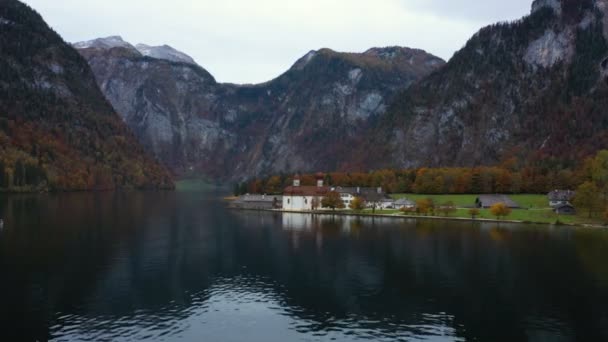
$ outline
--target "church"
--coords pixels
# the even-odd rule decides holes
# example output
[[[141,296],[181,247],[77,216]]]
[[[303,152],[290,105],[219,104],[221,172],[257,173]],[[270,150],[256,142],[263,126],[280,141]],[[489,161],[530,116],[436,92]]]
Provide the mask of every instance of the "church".
[[[293,185],[286,188],[283,195],[283,210],[292,211],[308,211],[321,208],[321,201],[331,190],[330,188],[324,185],[324,174],[316,174],[316,186],[302,186],[300,177],[296,175],[293,181]]]

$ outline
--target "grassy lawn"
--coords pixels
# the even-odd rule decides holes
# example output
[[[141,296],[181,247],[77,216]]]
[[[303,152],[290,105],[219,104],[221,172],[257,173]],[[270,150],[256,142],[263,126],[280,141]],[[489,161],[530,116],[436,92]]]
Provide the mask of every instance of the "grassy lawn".
[[[528,222],[553,224],[559,221],[568,224],[602,224],[601,219],[590,219],[584,214],[573,216],[555,214],[549,207],[548,199],[546,195],[530,194],[509,195],[512,200],[519,204],[522,208],[513,210],[511,215],[503,220],[511,220]],[[467,208],[474,207],[475,199],[479,196],[473,194],[441,195],[400,194],[395,194],[391,196],[396,199],[407,198],[413,201],[429,198],[433,199],[438,206],[449,201],[453,202],[459,209],[449,217],[470,218]],[[478,218],[485,219],[496,219],[488,209],[481,209]]]
[[[510,195],[509,197],[523,208],[536,209],[545,209],[549,208],[549,203],[547,195],[523,194],[516,195]]]
[[[476,199],[479,195],[469,194],[443,195],[432,195],[410,194],[395,194],[391,196],[396,199],[407,198],[413,201],[430,198],[438,205],[440,205],[449,201],[453,202],[458,207],[473,207]],[[546,195],[526,194],[519,195],[510,195],[509,197],[523,208],[526,209],[545,209],[549,208],[548,199]]]
[[[572,224],[577,223],[582,223],[580,218],[576,216],[558,215],[549,209],[541,210],[536,210],[514,209],[509,217],[503,218],[505,220],[512,220],[530,222],[555,224],[558,220],[564,223]],[[491,215],[490,211],[486,209],[480,211],[478,218],[489,219],[496,219],[496,217]],[[460,209],[453,215],[459,217],[470,217],[467,209]]]
[[[449,201],[453,202],[457,207],[472,207],[475,205],[475,201],[478,195],[470,194],[443,195],[432,195],[410,194],[395,194],[391,196],[395,199],[406,198],[415,202],[419,200],[430,198],[434,200],[435,204],[440,205]]]
[[[371,209],[366,209],[361,212],[361,213],[365,214],[369,214],[388,215],[399,214],[402,213],[398,210],[381,210],[377,209],[374,213]]]

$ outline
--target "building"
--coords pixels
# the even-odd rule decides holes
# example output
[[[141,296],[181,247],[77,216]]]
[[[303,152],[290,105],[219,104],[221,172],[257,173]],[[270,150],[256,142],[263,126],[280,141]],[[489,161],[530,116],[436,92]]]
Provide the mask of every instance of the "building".
[[[552,208],[556,208],[563,205],[570,204],[570,201],[574,198],[575,194],[575,192],[570,190],[554,190],[548,194],[549,203]]]
[[[388,196],[383,190],[382,188],[356,187],[337,187],[331,189],[339,193],[347,208],[348,208],[350,203],[357,197],[362,198],[365,202],[367,208],[386,209],[391,209],[395,208],[395,201]]]
[[[384,198],[378,202],[378,208],[382,210],[395,209],[396,209],[395,204],[396,201],[394,199],[390,198]]]
[[[521,207],[506,195],[496,194],[498,195],[480,195],[476,200],[475,204],[477,208],[489,208],[496,204],[501,203],[505,204],[508,207],[512,209],[518,209]]]
[[[416,207],[416,203],[415,203],[412,201],[405,198],[398,199],[400,200],[395,201],[395,209],[413,209]]]
[[[283,195],[282,202],[282,206],[283,210],[296,211],[304,211],[315,210],[321,208],[321,200],[330,192],[330,188],[323,184],[324,174],[316,174],[317,186],[301,186],[300,177],[296,175],[294,178],[293,185],[286,188]]]
[[[349,206],[356,197],[361,197],[360,194],[360,189],[362,188],[346,187],[337,187],[335,188],[331,188],[331,191],[334,191],[340,194],[340,196],[346,208],[349,208]]]
[[[566,204],[561,204],[557,206],[554,208],[554,212],[559,215],[576,215],[576,211],[575,207],[568,203]]]
[[[264,210],[281,209],[283,201],[282,196],[253,195],[248,194],[239,197],[238,199],[230,203],[230,207],[236,209],[260,210]]]

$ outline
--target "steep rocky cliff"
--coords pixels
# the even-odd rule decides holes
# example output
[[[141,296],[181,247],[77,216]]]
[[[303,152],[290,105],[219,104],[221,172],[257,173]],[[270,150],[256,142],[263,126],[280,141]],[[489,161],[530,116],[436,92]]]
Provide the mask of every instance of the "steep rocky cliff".
[[[86,61],[69,45],[50,29],[40,16],[27,6],[17,0],[0,0],[0,190],[23,191],[111,189],[120,188],[172,188],[173,184],[166,169],[144,154],[144,150],[102,94]]]
[[[503,23],[484,28],[472,37],[463,49],[455,54],[446,66],[399,96],[375,131],[368,145],[385,146],[360,159],[364,164],[406,167],[491,164],[515,156],[520,160],[543,159],[566,166],[601,148],[608,147],[607,131],[608,125],[608,88],[605,81],[608,68],[608,19],[608,0],[538,0],[533,3],[531,15],[513,23]],[[380,158],[374,156],[392,156]]]
[[[378,118],[382,117],[395,95],[444,65],[444,61],[423,51],[397,47],[372,49],[360,54],[335,52],[328,49],[312,51],[297,61],[291,69],[272,81],[257,85],[219,84],[206,70],[191,62],[154,55],[114,37],[75,45],[90,64],[105,95],[147,148],[179,174],[201,173],[214,178],[238,178],[278,172],[325,170],[352,166],[352,147],[361,143],[366,131]]]

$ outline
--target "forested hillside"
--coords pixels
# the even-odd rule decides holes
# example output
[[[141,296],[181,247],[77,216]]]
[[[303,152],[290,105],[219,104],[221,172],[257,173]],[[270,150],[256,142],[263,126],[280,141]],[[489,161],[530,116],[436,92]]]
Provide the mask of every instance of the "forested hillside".
[[[0,0],[0,190],[21,191],[74,190],[102,190],[120,188],[172,188],[173,184],[166,169],[147,156],[142,148],[98,89],[93,75],[85,60],[53,31],[49,27],[38,14],[26,5],[16,0]]]
[[[571,169],[599,150],[608,146],[608,87],[606,80],[608,49],[607,2],[603,0],[576,0],[548,1],[536,0],[531,15],[515,22],[492,25],[481,30],[441,69],[400,95],[366,145],[382,147],[363,157],[364,164],[404,167],[430,167],[495,165],[514,158],[518,163],[544,170]]]

